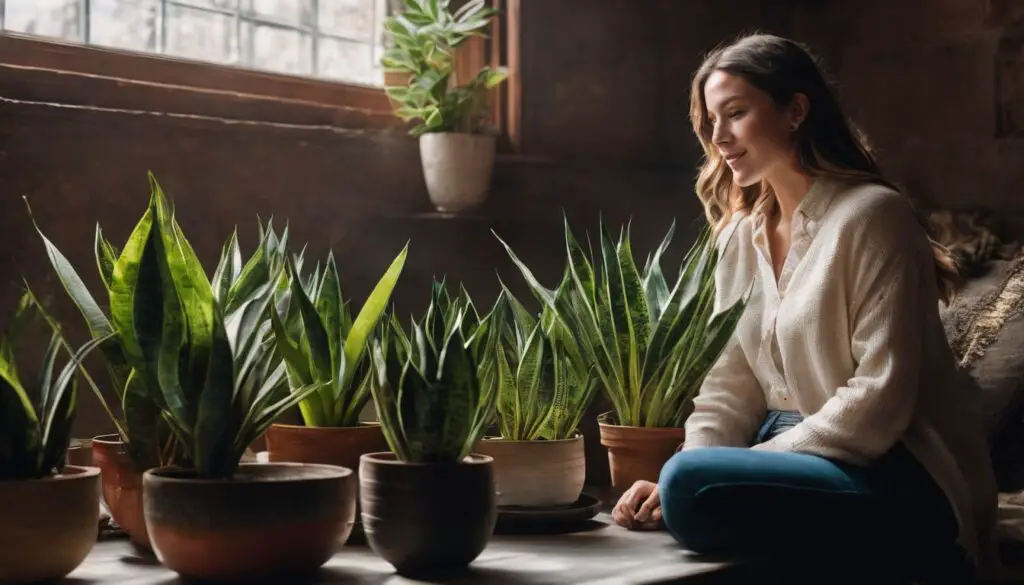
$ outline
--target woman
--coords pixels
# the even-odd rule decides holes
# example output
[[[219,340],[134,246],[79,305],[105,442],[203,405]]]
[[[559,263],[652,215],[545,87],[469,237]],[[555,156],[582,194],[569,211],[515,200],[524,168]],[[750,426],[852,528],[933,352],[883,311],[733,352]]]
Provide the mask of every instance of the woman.
[[[612,513],[616,522],[633,529],[665,526],[686,549],[701,553],[776,552],[820,559],[849,553],[849,548],[904,560],[911,570],[932,567],[948,580],[956,569],[982,575],[995,566],[993,538],[996,489],[977,404],[961,392],[958,369],[940,321],[938,302],[950,297],[956,272],[945,250],[930,240],[909,201],[881,176],[864,142],[848,123],[814,59],[797,43],[770,35],[751,35],[712,53],[695,76],[691,97],[691,121],[707,156],[696,186],[724,253],[717,278],[717,306],[727,305],[754,282],[752,296],[731,343],[701,385],[680,451],[664,466],[658,483],[638,482],[623,495]]]

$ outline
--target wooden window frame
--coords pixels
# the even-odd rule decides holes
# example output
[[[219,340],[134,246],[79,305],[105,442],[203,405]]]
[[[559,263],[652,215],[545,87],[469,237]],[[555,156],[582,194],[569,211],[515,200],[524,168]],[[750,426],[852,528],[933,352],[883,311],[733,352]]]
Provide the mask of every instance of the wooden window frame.
[[[393,115],[393,107],[383,88],[176,58],[172,56],[129,51],[2,31],[0,35],[0,98],[19,100],[32,99],[90,107],[114,107],[131,110],[132,104],[183,115],[245,116],[263,121],[290,123],[314,123],[346,128],[392,129],[406,126]],[[490,0],[501,12],[488,39],[476,39],[462,48],[468,55],[460,60],[460,69],[475,70],[486,64],[504,64],[509,70],[509,80],[495,93],[493,103],[494,121],[502,137],[502,152],[516,151],[518,146],[521,102],[519,63],[520,0]],[[20,80],[5,83],[12,75]]]

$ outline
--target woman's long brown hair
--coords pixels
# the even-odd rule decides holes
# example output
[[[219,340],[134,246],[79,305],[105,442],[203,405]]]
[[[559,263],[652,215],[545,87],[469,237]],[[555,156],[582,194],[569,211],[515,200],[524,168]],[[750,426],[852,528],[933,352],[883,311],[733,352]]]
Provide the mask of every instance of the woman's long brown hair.
[[[721,71],[738,76],[770,95],[778,106],[787,106],[796,94],[805,94],[810,104],[808,115],[795,133],[797,160],[801,169],[812,176],[825,176],[842,180],[879,183],[899,191],[897,187],[882,175],[863,135],[842,111],[837,98],[813,56],[799,43],[772,35],[752,34],[711,52],[695,75],[692,83],[690,110],[692,126],[704,150],[705,158],[696,183],[696,191],[704,206],[708,221],[718,231],[727,224],[735,213],[752,210],[758,200],[771,192],[766,182],[741,188],[734,183],[731,170],[712,141],[712,126],[709,120],[704,94],[705,85],[712,72]],[[947,249],[930,238],[934,256],[940,298],[948,303],[955,291],[958,274],[954,261]],[[919,216],[922,226],[928,227]]]

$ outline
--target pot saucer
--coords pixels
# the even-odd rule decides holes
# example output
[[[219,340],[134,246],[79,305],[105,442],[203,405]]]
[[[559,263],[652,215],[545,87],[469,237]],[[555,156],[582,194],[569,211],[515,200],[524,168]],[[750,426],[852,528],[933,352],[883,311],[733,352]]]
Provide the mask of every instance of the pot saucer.
[[[497,506],[498,515],[495,533],[543,533],[577,531],[593,528],[592,518],[599,513],[602,503],[599,499],[586,493],[582,493],[576,502],[568,505],[535,507],[513,506]]]

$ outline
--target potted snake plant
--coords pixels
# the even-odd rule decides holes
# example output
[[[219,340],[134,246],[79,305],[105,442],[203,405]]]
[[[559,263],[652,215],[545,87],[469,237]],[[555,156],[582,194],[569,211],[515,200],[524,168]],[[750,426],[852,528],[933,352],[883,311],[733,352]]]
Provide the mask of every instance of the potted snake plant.
[[[675,222],[640,270],[631,247],[629,225],[614,240],[602,220],[600,224],[600,263],[578,243],[565,218],[564,231],[567,265],[562,281],[555,290],[545,288],[506,243],[502,243],[540,303],[580,349],[584,361],[593,365],[597,380],[614,408],[598,417],[602,445],[607,446],[613,492],[620,493],[640,479],[656,481],[665,462],[684,440],[683,426],[692,408],[692,402],[708,372],[722,353],[747,305],[750,289],[731,304],[715,310],[715,275],[720,253],[710,229],[704,228],[684,258],[680,271],[671,286],[661,267],[661,257],[671,244]]]
[[[124,287],[135,292],[130,302],[112,305],[113,320],[118,323],[128,363],[144,385],[187,457],[187,463],[149,469],[143,473],[143,506],[145,523],[155,555],[166,567],[189,579],[242,580],[315,571],[333,554],[350,529],[355,509],[353,471],[333,466],[304,464],[247,464],[239,462],[247,447],[286,409],[319,388],[315,384],[301,392],[288,392],[284,369],[271,329],[270,312],[285,266],[276,262],[266,278],[261,278],[236,313],[226,313],[230,300],[222,301],[182,231],[161,188],[154,182],[149,206],[130,235],[116,269]]]
[[[286,365],[288,383],[293,392],[298,392],[312,384],[320,384],[320,390],[298,401],[303,425],[273,423],[266,434],[269,460],[332,464],[358,471],[361,454],[385,451],[388,447],[378,423],[360,419],[370,399],[370,361],[366,348],[387,310],[392,292],[398,281],[409,249],[407,245],[394,260],[369,295],[353,320],[347,299],[343,297],[333,253],[329,255],[322,275],[318,267],[308,279],[302,279],[300,265],[294,259],[289,262],[290,286],[271,315],[276,341]],[[361,524],[357,522],[354,532],[361,535]]]
[[[74,570],[87,556],[97,538],[100,488],[98,468],[65,464],[77,404],[77,370],[90,352],[108,338],[94,338],[73,352],[58,328],[52,328],[49,343],[36,376],[30,382],[24,379],[16,357],[19,344],[28,335],[24,328],[34,309],[44,312],[29,290],[22,297],[0,340],[0,497],[5,509],[0,531],[0,581],[17,583],[59,580]],[[63,350],[70,354],[67,362],[58,371],[57,363]]]
[[[136,291],[132,285],[136,277],[132,272],[131,258],[138,250],[120,249],[106,238],[100,224],[96,226],[93,248],[99,280],[103,286],[103,304],[97,301],[69,260],[38,226],[26,199],[26,205],[56,276],[69,298],[79,310],[93,339],[105,339],[99,346],[116,403],[121,406],[121,416],[115,415],[95,379],[82,368],[82,374],[114,426],[116,433],[94,437],[91,441],[92,459],[100,469],[104,500],[114,521],[140,550],[148,552],[151,548],[143,514],[142,475],[147,469],[175,464],[189,465],[188,455],[163,417],[145,378],[128,361],[128,342],[136,334],[129,329],[132,323],[114,312],[115,307],[134,306]],[[225,308],[229,320],[238,319],[241,311],[250,304],[255,291],[268,280],[275,265],[282,263],[288,235],[287,227],[278,236],[270,220],[265,227],[260,221],[260,244],[244,264],[235,231],[225,244],[214,277],[213,293]],[[161,189],[155,177],[149,172],[151,198]]]
[[[577,427],[594,394],[596,382],[572,338],[560,334],[559,325],[547,310],[537,318],[529,312],[505,286],[495,310],[492,326],[500,328],[499,342],[491,348],[498,372],[497,411],[499,436],[485,438],[477,445],[477,452],[493,457],[499,507],[558,507],[575,503],[583,490],[586,477],[585,455],[583,437]]]
[[[464,569],[483,551],[496,524],[497,512],[491,457],[471,452],[493,418],[496,398],[496,369],[493,362],[476,360],[486,345],[496,343],[489,315],[478,320],[465,295],[449,297],[442,283],[434,283],[426,314],[407,331],[393,318],[386,333],[373,342],[372,396],[390,451],[362,455],[360,467],[362,519],[369,546],[405,576],[434,575]]]

